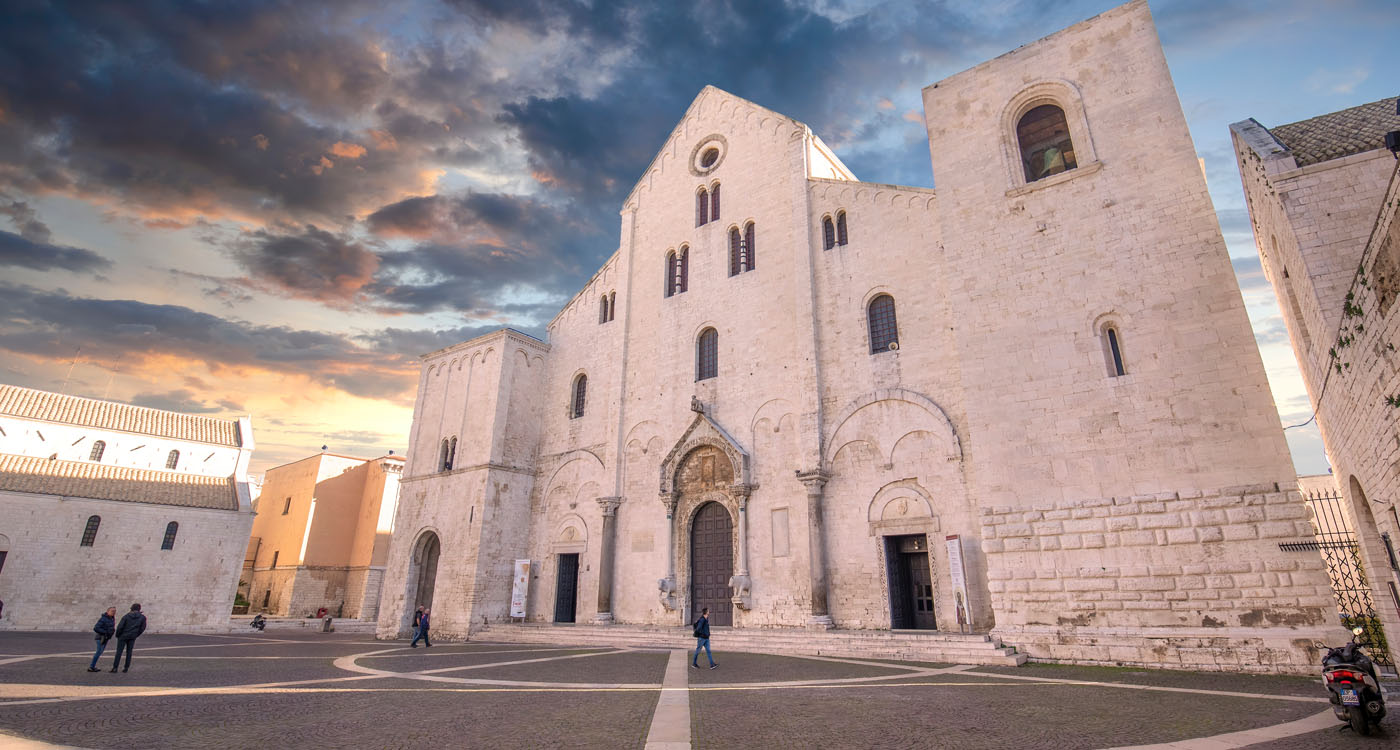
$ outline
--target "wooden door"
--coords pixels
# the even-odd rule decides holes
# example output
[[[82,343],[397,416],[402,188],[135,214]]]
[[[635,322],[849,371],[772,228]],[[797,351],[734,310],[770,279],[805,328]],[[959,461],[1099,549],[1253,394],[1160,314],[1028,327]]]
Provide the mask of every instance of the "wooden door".
[[[710,611],[710,624],[720,626],[733,625],[729,581],[733,574],[733,538],[731,518],[728,512],[720,503],[710,502],[702,506],[695,516],[691,534],[691,588],[692,622],[698,618],[702,609],[708,607]]]
[[[558,623],[574,623],[576,618],[577,582],[579,554],[574,553],[558,555],[558,569],[554,621]]]

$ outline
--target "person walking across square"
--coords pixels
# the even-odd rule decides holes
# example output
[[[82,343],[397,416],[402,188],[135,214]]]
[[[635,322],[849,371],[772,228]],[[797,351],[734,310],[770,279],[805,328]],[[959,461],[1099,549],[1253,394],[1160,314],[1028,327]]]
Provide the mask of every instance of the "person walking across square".
[[[425,608],[418,617],[419,625],[417,632],[411,644],[411,648],[416,648],[418,640],[421,638],[424,642],[426,647],[432,647],[429,639],[430,609]]]
[[[115,623],[116,607],[109,607],[99,618],[93,629],[95,635],[96,649],[88,670],[90,672],[100,672],[96,665],[110,639],[115,631]]]
[[[693,635],[697,640],[695,652],[692,662],[692,668],[698,668],[698,657],[701,650],[703,648],[709,661],[710,670],[718,666],[714,660],[710,648],[710,627],[708,617],[709,608],[703,608],[700,617],[694,625]]]
[[[133,603],[129,612],[121,620],[115,629],[115,635],[117,643],[113,667],[110,671],[115,673],[125,650],[126,657],[122,672],[127,672],[130,668],[134,642],[145,630],[147,623],[147,618],[141,612],[140,603]]]

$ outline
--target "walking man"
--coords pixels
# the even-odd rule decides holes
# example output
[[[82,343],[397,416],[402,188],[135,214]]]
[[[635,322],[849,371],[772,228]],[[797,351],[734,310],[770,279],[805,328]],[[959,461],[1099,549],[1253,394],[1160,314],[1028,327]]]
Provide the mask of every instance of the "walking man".
[[[99,618],[93,629],[95,634],[96,650],[88,669],[89,672],[100,672],[96,665],[110,639],[115,631],[115,623],[116,607],[109,607]]]
[[[717,667],[712,655],[709,642],[710,636],[710,629],[708,617],[709,608],[703,608],[700,617],[695,623],[693,633],[697,643],[692,663],[692,668],[698,668],[698,655],[703,647],[709,661],[709,666],[711,670]]]
[[[432,647],[429,639],[430,609],[425,608],[418,617],[419,623],[419,627],[415,636],[411,644],[411,648],[416,648],[418,640],[421,638],[424,642],[426,647]]]
[[[116,649],[113,667],[110,671],[115,673],[124,651],[126,655],[125,664],[121,671],[125,673],[129,670],[135,640],[144,632],[147,622],[146,618],[141,612],[140,603],[133,603],[129,612],[121,620],[115,629],[115,634],[118,644]]]

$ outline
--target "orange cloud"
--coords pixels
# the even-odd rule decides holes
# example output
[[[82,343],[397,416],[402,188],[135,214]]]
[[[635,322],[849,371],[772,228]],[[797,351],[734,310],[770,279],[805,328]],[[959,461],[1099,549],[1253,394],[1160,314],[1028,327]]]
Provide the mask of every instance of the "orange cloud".
[[[923,117],[921,113],[916,110],[909,110],[904,113],[903,118],[904,120],[917,123],[923,122]]]
[[[399,146],[397,141],[393,134],[384,130],[369,129],[367,133],[373,141],[373,145],[377,150],[396,151]]]
[[[260,133],[253,136],[252,141],[259,150],[267,150],[270,143],[269,139],[264,135]]]
[[[885,110],[889,110],[895,107],[894,103],[890,99],[886,98],[880,98],[877,103],[878,108]]]
[[[330,150],[333,155],[350,159],[356,159],[362,157],[367,151],[363,146],[356,144],[341,141],[332,145]]]

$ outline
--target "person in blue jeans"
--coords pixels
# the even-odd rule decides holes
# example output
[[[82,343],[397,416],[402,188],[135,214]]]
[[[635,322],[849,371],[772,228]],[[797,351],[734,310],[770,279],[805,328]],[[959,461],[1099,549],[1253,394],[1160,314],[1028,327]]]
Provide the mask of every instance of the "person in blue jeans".
[[[421,638],[424,642],[426,647],[432,647],[429,638],[430,610],[425,608],[417,618],[419,627],[411,644],[411,648],[416,648],[418,640]]]
[[[703,647],[709,661],[710,670],[718,666],[714,660],[709,645],[710,631],[708,616],[709,608],[703,608],[700,617],[694,625],[693,633],[697,643],[692,663],[692,668],[698,668],[698,655]]]
[[[96,649],[88,670],[90,672],[98,672],[102,671],[96,666],[97,662],[103,653],[108,642],[115,632],[115,616],[117,611],[115,607],[109,607],[99,618],[93,629],[95,635]]]

